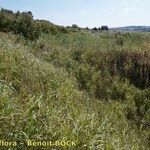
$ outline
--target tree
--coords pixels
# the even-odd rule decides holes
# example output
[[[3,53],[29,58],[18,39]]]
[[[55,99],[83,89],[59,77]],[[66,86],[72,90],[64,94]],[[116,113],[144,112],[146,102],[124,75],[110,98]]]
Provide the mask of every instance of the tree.
[[[108,26],[101,26],[101,30],[104,31],[102,30],[108,31],[108,29],[109,31]]]
[[[95,31],[99,30],[95,27],[92,29]]]
[[[72,28],[78,28],[78,26],[76,24],[72,24]]]
[[[19,12],[13,13],[12,11],[4,9],[1,9],[0,12],[0,31],[7,32],[12,32],[16,34],[20,34],[24,36],[24,37],[28,39],[33,40],[37,39],[40,35],[41,33],[41,29],[40,25],[33,20],[33,16],[31,12],[25,12],[21,13]]]

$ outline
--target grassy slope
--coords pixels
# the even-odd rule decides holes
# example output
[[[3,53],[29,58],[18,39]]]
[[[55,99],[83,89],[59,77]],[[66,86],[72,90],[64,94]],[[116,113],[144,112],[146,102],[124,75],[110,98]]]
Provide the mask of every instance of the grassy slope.
[[[134,96],[143,92],[128,81],[124,82],[118,78],[120,74],[113,78],[109,74],[106,67],[104,71],[98,70],[108,65],[108,60],[115,58],[115,54],[123,51],[140,53],[144,53],[145,49],[149,52],[150,45],[146,43],[150,39],[148,35],[144,35],[143,41],[136,40],[132,43],[132,37],[126,40],[123,46],[118,45],[114,39],[113,35],[102,34],[97,36],[86,33],[75,33],[55,35],[43,35],[35,42],[25,41],[23,38],[9,34],[0,33],[0,126],[0,139],[11,139],[22,140],[27,138],[43,140],[50,139],[55,140],[65,138],[71,140],[77,140],[77,147],[60,147],[60,149],[92,149],[121,150],[130,149],[132,150],[149,149],[148,141],[149,133],[147,128],[139,130],[135,123],[126,118],[128,108],[134,110],[135,106],[134,101]],[[18,148],[23,149],[20,144]]]

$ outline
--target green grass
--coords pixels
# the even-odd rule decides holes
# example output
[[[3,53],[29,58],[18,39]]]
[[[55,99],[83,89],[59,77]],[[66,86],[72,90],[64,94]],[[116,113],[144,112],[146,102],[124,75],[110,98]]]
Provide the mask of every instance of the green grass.
[[[136,33],[119,35],[114,33],[100,33],[96,35],[91,33],[81,32],[53,35],[43,34],[37,41],[30,41],[26,40],[22,37],[8,33],[0,33],[0,139],[23,141],[27,139],[35,139],[38,141],[69,139],[68,140],[76,141],[76,146],[68,147],[56,147],[56,149],[83,150],[148,150],[150,147],[149,139],[150,139],[149,125],[150,103],[149,77],[150,53],[150,48],[149,44],[150,38],[150,34],[140,34]],[[28,147],[25,145],[19,145],[11,149],[17,150],[22,149],[51,149],[53,148],[35,147]],[[134,65],[136,61],[138,69],[134,70]],[[131,73],[139,80],[133,80]],[[143,72],[142,71],[143,65],[147,66]],[[123,44],[120,43],[120,39],[123,40]],[[9,149],[4,147],[0,149]]]

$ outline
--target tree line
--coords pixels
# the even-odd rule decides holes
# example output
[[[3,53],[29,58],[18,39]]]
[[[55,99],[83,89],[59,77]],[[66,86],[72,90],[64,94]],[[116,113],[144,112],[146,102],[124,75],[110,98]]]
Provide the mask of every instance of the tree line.
[[[13,11],[2,8],[0,11],[0,31],[7,32],[13,32],[13,33],[22,35],[26,38],[30,40],[34,40],[38,38],[41,34],[42,33],[47,33],[56,34],[61,32],[66,33],[68,33],[68,31],[65,27],[59,26],[57,26],[47,21],[39,20],[34,20],[33,17],[32,12],[28,11],[29,12],[22,12],[22,13],[18,11],[14,13]]]
[[[91,30],[98,31],[98,30],[101,31],[108,31],[109,30],[108,26],[105,25],[100,27],[99,28],[95,27],[91,29]],[[68,26],[67,28],[81,29],[78,25],[74,24],[73,23],[71,27]],[[85,29],[88,30],[90,30],[87,26]]]
[[[81,30],[82,29],[75,24],[72,25],[72,27],[66,27],[54,25],[54,24],[48,21],[42,20],[35,20],[33,19],[33,15],[31,11],[23,12],[18,12],[20,11],[14,12],[12,11],[7,9],[1,8],[0,13],[0,31],[7,32],[12,32],[16,34],[19,34],[25,37],[26,39],[33,40],[37,39],[41,34],[42,33],[52,34],[63,33],[67,33]],[[101,31],[107,31],[109,30],[107,26],[102,26],[98,28],[94,27],[92,30],[96,31],[100,30]],[[86,28],[87,31],[90,28]],[[79,30],[74,30],[77,29]]]

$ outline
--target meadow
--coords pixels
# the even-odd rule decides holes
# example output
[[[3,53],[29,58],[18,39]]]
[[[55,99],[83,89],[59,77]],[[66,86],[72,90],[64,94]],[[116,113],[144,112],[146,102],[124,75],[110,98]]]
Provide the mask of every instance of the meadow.
[[[40,35],[32,37],[24,32],[11,32],[15,29],[6,31],[1,28],[0,37],[0,139],[8,141],[16,141],[19,143],[14,147],[9,147],[9,150],[43,150],[57,149],[68,150],[146,150],[150,149],[150,60],[150,33],[119,33],[108,31],[97,31],[82,29],[69,29],[64,27],[60,27],[52,25],[50,32],[44,32],[44,27]],[[59,140],[67,140],[76,141],[76,145],[72,146],[36,147],[27,147],[25,141],[28,139],[35,139],[36,141]],[[0,147],[2,150],[8,149],[8,147]],[[20,145],[20,141],[24,143]]]

